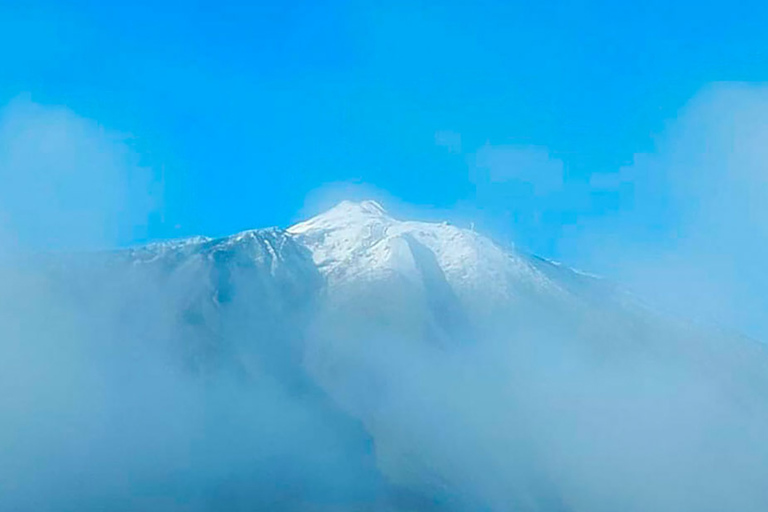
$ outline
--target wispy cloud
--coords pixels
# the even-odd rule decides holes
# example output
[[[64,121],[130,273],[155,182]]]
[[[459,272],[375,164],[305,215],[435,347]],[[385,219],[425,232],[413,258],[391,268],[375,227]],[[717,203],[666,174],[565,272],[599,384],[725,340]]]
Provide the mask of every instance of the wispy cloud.
[[[658,138],[655,153],[636,155],[634,163],[613,175],[613,185],[623,187],[623,201],[617,214],[588,220],[575,237],[566,241],[574,258],[594,270],[606,272],[673,311],[741,330],[768,340],[768,326],[764,313],[767,307],[768,273],[763,269],[768,257],[768,124],[768,86],[741,84],[715,84],[692,99]]]
[[[462,151],[462,141],[460,133],[450,130],[440,130],[435,133],[435,142],[437,146],[443,147],[452,153],[460,154]]]
[[[102,126],[96,122],[82,117],[64,107],[48,106],[33,102],[26,94],[15,99],[0,112],[0,213],[0,217],[7,240],[12,239],[24,249],[64,249],[114,246],[141,236],[151,212],[159,207],[160,185],[151,169],[142,166],[138,155],[131,149],[130,137]]]

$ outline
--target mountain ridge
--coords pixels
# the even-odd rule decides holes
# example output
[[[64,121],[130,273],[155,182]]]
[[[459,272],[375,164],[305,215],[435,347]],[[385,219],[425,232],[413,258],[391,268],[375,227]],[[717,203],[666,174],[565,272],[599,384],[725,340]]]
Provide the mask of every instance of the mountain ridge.
[[[296,489],[299,498],[253,495],[248,477],[233,487],[248,500],[226,502],[226,510],[248,510],[255,502],[271,510],[302,510],[301,503],[327,495],[361,498],[369,510],[585,512],[678,512],[763,511],[768,504],[768,491],[732,470],[742,466],[768,473],[768,350],[747,340],[701,329],[655,312],[609,282],[498,244],[476,232],[451,225],[394,219],[376,202],[343,202],[328,211],[287,228],[254,229],[221,238],[195,237],[68,259],[54,266],[48,285],[54,294],[38,323],[46,325],[73,309],[59,330],[74,332],[96,354],[115,350],[113,365],[143,381],[160,360],[195,391],[179,399],[215,428],[191,436],[220,447],[223,439],[237,446],[223,459],[256,464],[267,487]],[[273,454],[285,473],[276,476],[250,458],[248,449]],[[678,493],[703,481],[710,483],[696,497]],[[340,505],[335,511],[367,509],[356,505]],[[209,400],[210,389],[230,390]],[[652,494],[637,485],[653,480]],[[232,405],[231,390],[243,401]],[[342,468],[329,476],[327,466]],[[252,428],[265,438],[251,437]]]

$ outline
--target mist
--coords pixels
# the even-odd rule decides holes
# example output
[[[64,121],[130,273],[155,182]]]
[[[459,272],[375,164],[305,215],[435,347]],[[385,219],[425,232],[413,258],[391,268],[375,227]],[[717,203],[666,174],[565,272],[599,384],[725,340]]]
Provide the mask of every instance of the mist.
[[[268,318],[232,313],[221,332],[198,334],[192,327],[207,304],[207,281],[184,280],[184,270],[165,280],[155,268],[137,269],[102,248],[118,246],[145,226],[157,203],[157,187],[150,170],[141,168],[125,136],[112,133],[62,107],[46,107],[21,97],[4,110],[0,143],[4,229],[1,243],[0,342],[0,507],[4,510],[238,510],[267,506],[273,509],[293,507],[325,509],[340,501],[364,502],[378,496],[380,484],[366,455],[369,439],[354,422],[340,416],[310,389],[297,389],[295,370],[243,370],[250,360],[245,349],[289,342],[297,329],[276,325]],[[297,301],[282,319],[287,322],[306,306]],[[254,309],[266,310],[263,298],[252,296]]]
[[[767,420],[765,347],[749,341],[735,348],[729,339],[694,331],[680,325],[654,326],[663,319],[627,321],[607,307],[600,318],[551,302],[546,314],[519,305],[506,312],[514,319],[483,319],[483,324],[446,351],[443,346],[426,347],[416,339],[429,313],[417,303],[403,306],[416,326],[411,333],[403,332],[403,312],[392,312],[400,321],[384,316],[371,329],[370,303],[360,304],[361,295],[355,295],[355,305],[342,307],[346,331],[338,331],[339,317],[315,341],[320,347],[310,360],[319,381],[355,415],[363,418],[376,443],[378,466],[392,479],[406,485],[425,486],[460,509],[569,511],[636,510],[761,510],[768,497],[761,483],[768,473],[768,455],[763,428]],[[336,365],[330,370],[323,364],[329,360]],[[380,295],[373,293],[370,301],[379,302]]]
[[[717,83],[707,86],[687,102],[655,137],[655,152],[635,154],[633,163],[612,173],[594,176],[594,190],[625,199],[614,215],[586,218],[562,237],[564,258],[576,265],[613,278],[659,307],[710,326],[742,332],[764,341],[768,338],[768,327],[765,320],[767,275],[763,263],[768,255],[767,235],[768,159],[766,152],[768,134],[763,120],[768,112],[768,88],[764,84]]]
[[[233,356],[213,352],[236,349],[231,345],[212,347],[196,346],[194,337],[181,323],[184,300],[138,275],[103,286],[92,281],[109,277],[90,270],[73,278],[71,267],[65,282],[41,280],[39,276],[4,275],[4,282],[11,284],[2,294],[2,388],[3,434],[0,438],[4,462],[0,471],[3,507],[12,510],[211,510],[239,510],[286,501],[294,506],[311,497],[318,506],[335,501],[342,492],[345,499],[364,499],[376,491],[376,476],[361,455],[368,439],[354,423],[334,414],[311,390],[297,391],[286,384],[293,375],[252,370],[246,374]],[[264,324],[230,321],[227,339],[245,344],[286,340],[285,333],[272,335]]]
[[[475,269],[446,268],[420,239],[404,237],[392,246],[414,261],[423,282],[392,272],[365,274],[361,280],[330,287],[299,238],[275,229],[228,239],[193,241],[175,252],[163,246],[116,250],[157,211],[161,189],[124,139],[67,110],[20,100],[5,110],[0,132],[0,172],[8,187],[3,189],[0,293],[0,509],[19,511],[401,510],[588,512],[615,511],[764,511],[768,505],[768,353],[761,342],[687,322],[640,303],[605,282],[535,258],[520,260],[522,270],[549,278],[543,285],[517,285],[495,275],[512,289],[512,300],[502,301],[488,290],[453,287],[455,275]],[[716,270],[717,257],[762,254],[762,237],[737,233],[697,211],[679,208],[689,260]],[[685,178],[699,164],[685,153],[672,151],[675,183],[665,188],[684,205],[719,195],[720,186],[692,188],[698,177]],[[750,273],[717,272],[716,287],[735,305]],[[626,270],[645,260],[646,252],[627,245],[620,261]],[[714,176],[751,197],[760,190],[724,172]],[[739,159],[750,179],[761,180],[762,158]],[[682,279],[665,286],[662,291],[678,289],[685,298],[703,293]],[[761,210],[750,209],[744,230],[762,226]],[[534,160],[559,173],[563,169],[538,151]],[[738,213],[729,199],[718,207],[731,219]],[[684,122],[680,137],[698,137]],[[37,183],[67,183],[53,192]],[[752,144],[753,130],[747,124],[743,140]],[[741,246],[723,254],[713,248]]]

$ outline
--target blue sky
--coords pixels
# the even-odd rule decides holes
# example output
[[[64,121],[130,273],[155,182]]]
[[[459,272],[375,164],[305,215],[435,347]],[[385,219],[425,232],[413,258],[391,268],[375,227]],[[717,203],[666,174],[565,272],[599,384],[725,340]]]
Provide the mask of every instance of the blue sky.
[[[5,104],[23,92],[41,104],[62,105],[111,129],[129,133],[142,160],[165,177],[163,215],[153,218],[147,237],[156,238],[201,232],[222,234],[254,226],[285,224],[294,219],[308,193],[330,182],[358,181],[379,188],[408,203],[446,208],[475,198],[476,188],[468,176],[468,161],[435,144],[436,132],[460,133],[464,156],[487,144],[539,145],[564,162],[566,179],[585,182],[593,172],[615,172],[637,153],[653,150],[654,137],[701,88],[717,80],[759,81],[768,79],[768,6],[763,2],[504,2],[249,2],[103,1],[41,2],[3,2],[0,8],[0,100]],[[616,198],[603,198],[585,209],[597,211],[615,208]],[[532,248],[556,253],[553,244],[532,237]]]
[[[748,188],[718,181],[732,175],[728,147],[710,161],[721,162],[701,176],[687,170],[720,141],[743,135],[742,129],[720,130],[729,118],[758,131],[765,124],[753,118],[766,106],[763,84],[768,78],[768,3],[756,1],[515,2],[511,1],[372,2],[356,1],[233,2],[129,1],[5,1],[0,4],[0,104],[4,105],[5,149],[0,147],[5,192],[0,191],[4,215],[17,239],[37,239],[52,247],[87,244],[118,245],[193,234],[221,235],[253,227],[289,224],[321,204],[346,195],[375,195],[428,215],[474,221],[488,231],[542,255],[610,273],[623,246],[644,246],[634,261],[686,257],[679,243],[704,230],[729,235],[710,244],[710,253],[734,231],[705,219],[695,205],[716,203],[712,190],[740,190],[724,208],[740,219],[745,236],[737,242],[755,244],[754,228],[762,223],[764,210],[737,211]],[[680,193],[703,176],[712,183],[695,194]],[[761,145],[741,144],[750,163]],[[739,183],[752,183],[764,168],[746,166],[753,171]],[[95,215],[118,230],[87,224]],[[740,265],[736,252],[718,264]],[[646,279],[617,271],[627,281]],[[15,139],[19,133],[32,134],[21,143]],[[81,240],[67,236],[69,232],[85,233]],[[764,244],[749,253],[764,254]]]

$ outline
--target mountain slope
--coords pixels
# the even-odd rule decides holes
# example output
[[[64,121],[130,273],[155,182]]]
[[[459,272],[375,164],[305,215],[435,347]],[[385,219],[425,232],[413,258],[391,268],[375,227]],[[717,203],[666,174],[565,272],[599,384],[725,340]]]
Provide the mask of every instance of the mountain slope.
[[[262,319],[248,329],[264,332],[265,346],[246,342],[247,352],[265,368],[281,368],[275,374],[284,381],[296,371],[309,386],[316,386],[351,417],[360,421],[374,442],[377,466],[388,482],[461,507],[488,506],[495,510],[610,510],[613,503],[625,510],[721,510],[736,505],[742,510],[768,502],[768,494],[726,470],[747,465],[768,475],[768,443],[759,428],[768,425],[768,358],[763,346],[750,341],[698,329],[656,313],[601,280],[497,245],[483,235],[451,225],[395,220],[375,201],[343,204],[286,230],[257,230],[216,241],[188,242],[155,252],[161,261],[175,261],[181,253],[212,261],[205,293],[213,298],[220,326],[233,324],[220,297],[231,297],[245,308],[244,317]],[[663,485],[653,498],[640,491],[634,482],[639,478],[659,479],[656,474],[685,485],[712,481],[690,504]],[[274,358],[267,347],[289,347],[291,356]],[[602,481],[618,478],[607,495]],[[496,431],[499,425],[515,426],[510,432]],[[136,251],[130,255],[134,262],[143,261]],[[637,453],[631,446],[648,445]],[[595,447],[582,453],[580,445]]]
[[[737,336],[707,330],[661,315],[608,282],[497,244],[478,233],[447,224],[396,220],[375,202],[345,203],[287,229],[258,229],[218,239],[200,237],[99,254],[46,261],[45,301],[8,300],[20,304],[10,323],[0,322],[0,335],[15,337],[20,347],[51,339],[51,348],[72,345],[94,362],[87,369],[113,368],[81,394],[98,389],[133,429],[114,443],[141,443],[185,418],[172,434],[159,435],[177,453],[191,454],[183,465],[196,478],[183,484],[204,498],[200,510],[308,510],[467,510],[565,512],[639,511],[674,512],[764,511],[768,503],[768,355],[763,345]],[[114,481],[149,484],[157,486],[158,477],[131,473]],[[154,411],[148,434],[130,407]],[[131,458],[111,458],[111,467],[130,467]],[[24,475],[20,465],[9,465],[14,475]],[[99,423],[86,413],[82,424]],[[30,476],[30,490],[41,484]],[[161,494],[177,492],[161,485]]]

